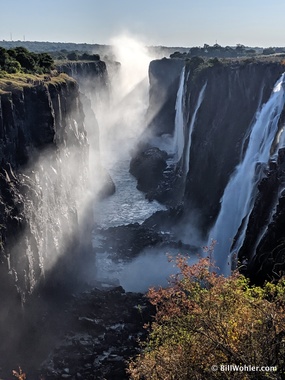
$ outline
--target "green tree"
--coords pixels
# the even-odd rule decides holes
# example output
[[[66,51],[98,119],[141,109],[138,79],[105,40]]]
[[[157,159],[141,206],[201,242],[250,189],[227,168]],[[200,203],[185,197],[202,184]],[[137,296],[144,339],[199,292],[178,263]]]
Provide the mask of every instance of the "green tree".
[[[7,60],[9,60],[9,56],[6,50],[7,49],[2,48],[1,46],[0,48],[0,67],[2,67],[3,68],[6,63]]]
[[[77,61],[78,59],[78,54],[75,52],[71,52],[68,54],[67,55],[68,60]]]
[[[38,55],[38,62],[39,66],[47,70],[51,70],[54,64],[54,62],[51,56],[47,53],[42,53]]]
[[[263,49],[263,53],[264,55],[268,55],[275,54],[275,49],[272,47],[267,48]]]
[[[9,60],[7,60],[4,66],[4,69],[7,73],[12,74],[19,72],[21,70],[21,66],[19,62],[15,60],[11,59]]]
[[[16,53],[16,60],[21,64],[22,68],[26,69],[28,71],[35,71],[36,65],[35,58],[34,60],[33,56],[26,48],[22,47],[17,47],[14,49]]]

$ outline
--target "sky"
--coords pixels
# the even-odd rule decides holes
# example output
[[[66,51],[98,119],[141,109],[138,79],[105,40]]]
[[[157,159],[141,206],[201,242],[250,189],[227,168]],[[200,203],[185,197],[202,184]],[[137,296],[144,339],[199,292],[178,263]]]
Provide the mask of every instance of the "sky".
[[[203,46],[205,42],[210,45],[217,43],[223,46],[241,44],[248,46],[285,46],[285,0],[279,0],[149,0],[7,0],[0,0],[0,40],[15,40],[90,43],[109,44],[112,38],[125,33],[139,39],[147,45],[159,45],[180,47]]]

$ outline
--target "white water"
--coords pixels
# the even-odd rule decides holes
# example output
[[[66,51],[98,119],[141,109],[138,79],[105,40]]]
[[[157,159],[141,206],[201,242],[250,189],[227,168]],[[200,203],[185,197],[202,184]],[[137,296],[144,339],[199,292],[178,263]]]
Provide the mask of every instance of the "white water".
[[[94,208],[95,220],[101,227],[105,228],[139,222],[140,224],[158,210],[163,210],[167,209],[156,201],[150,202],[145,198],[145,194],[136,189],[137,181],[129,172],[129,166],[130,158],[127,153],[125,158],[121,158],[115,165],[109,162],[107,168],[116,186],[116,192],[111,196],[99,202],[97,202]]]
[[[98,273],[98,279],[104,282],[111,274],[126,291],[145,292],[151,287],[164,286],[168,286],[168,281],[171,275],[178,273],[178,269],[174,262],[169,261],[169,255],[175,257],[178,251],[172,248],[166,250],[163,248],[154,248],[150,247],[145,249],[133,260],[127,263],[122,260],[115,263],[109,258],[105,258],[105,254],[98,254],[97,261],[100,266],[100,273]],[[197,257],[193,255],[188,261],[189,264],[193,264],[197,261]]]
[[[115,51],[117,57],[122,65],[119,72],[113,79],[110,104],[98,111],[97,114],[100,131],[100,151],[101,161],[115,183],[116,189],[115,194],[102,201],[96,203],[94,207],[95,223],[100,226],[105,228],[137,222],[141,223],[155,212],[166,208],[155,201],[150,202],[145,198],[145,194],[136,189],[137,181],[129,172],[129,168],[131,157],[130,153],[136,146],[140,136],[145,127],[145,116],[148,105],[148,67],[151,59],[141,44],[127,37],[115,41],[117,45]]]
[[[216,240],[215,257],[216,264],[225,274],[230,272],[229,256],[233,240],[243,219],[245,218],[244,226],[247,225],[249,215],[253,205],[256,187],[263,173],[256,173],[257,164],[267,164],[270,158],[272,145],[275,137],[278,132],[278,122],[285,102],[284,89],[284,73],[276,84],[268,101],[262,108],[259,113],[253,126],[244,159],[236,168],[224,192],[221,202],[221,209],[215,224],[209,235],[209,245],[212,239]],[[236,252],[240,248],[244,239],[246,228],[245,226],[240,234],[235,246]]]
[[[185,156],[185,175],[187,176],[189,170],[190,162],[190,152],[192,140],[192,134],[194,127],[197,113],[202,103],[204,96],[205,91],[207,84],[207,82],[206,82],[200,91],[196,106],[193,114],[191,120],[189,127],[189,133],[186,151]]]
[[[179,87],[177,94],[176,104],[175,108],[176,112],[175,119],[175,126],[173,140],[173,161],[176,162],[180,161],[183,153],[185,143],[184,128],[183,105],[184,101],[184,89],[185,71],[185,67],[183,67],[180,78],[180,82]]]
[[[94,205],[94,218],[96,227],[106,228],[135,223],[140,224],[157,211],[167,209],[156,201],[150,202],[145,198],[145,194],[136,189],[137,181],[129,172],[129,166],[131,157],[130,153],[136,146],[142,132],[145,128],[145,115],[148,105],[148,68],[151,57],[148,57],[144,47],[129,38],[123,38],[117,42],[116,56],[122,65],[120,71],[113,77],[110,104],[96,111],[100,130],[100,151],[101,161],[104,167],[110,174],[116,186],[116,193],[104,200],[96,201]],[[156,269],[153,264],[153,255],[140,256],[136,258],[134,264],[121,260],[114,262],[111,249],[112,239],[110,239],[110,249],[96,254],[96,279],[103,281],[119,282],[128,290],[138,289],[140,283],[140,289],[146,290],[151,285],[161,284],[161,277],[165,282],[169,271],[169,266],[165,252],[161,255]],[[143,266],[136,267],[137,278],[133,279],[133,270],[128,270],[129,266],[135,265],[136,260],[145,262]],[[94,247],[100,247],[100,241],[103,237],[96,231],[93,240]],[[152,268],[153,276],[147,278],[144,274]]]

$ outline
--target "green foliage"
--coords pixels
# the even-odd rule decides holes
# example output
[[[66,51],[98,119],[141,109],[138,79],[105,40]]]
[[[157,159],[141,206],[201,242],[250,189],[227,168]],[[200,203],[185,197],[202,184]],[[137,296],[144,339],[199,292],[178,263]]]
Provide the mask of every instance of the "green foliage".
[[[275,49],[271,47],[263,49],[263,55],[270,55],[275,53]]]
[[[208,60],[208,65],[211,66],[221,66],[224,64],[216,57],[212,58]]]
[[[73,51],[66,54],[66,58],[69,60],[74,61],[82,60],[87,61],[99,61],[100,59],[100,55],[98,54],[92,54],[86,53],[80,54],[80,52],[78,51]]]
[[[196,70],[200,65],[200,67],[205,64],[205,60],[202,58],[198,56],[195,56],[189,60],[187,64],[189,67],[190,65],[191,70]]]
[[[65,74],[61,73],[62,74],[53,73],[52,75],[38,74],[17,73],[13,74],[9,74],[5,71],[0,71],[0,94],[2,93],[16,91],[18,90],[21,91],[26,87],[32,87],[36,84],[42,83],[46,86],[52,86],[56,87],[61,84],[68,83],[71,85],[76,83],[74,79]]]
[[[16,56],[16,60],[20,63],[21,67],[29,71],[35,71],[36,63],[32,56],[23,52],[18,52]]]
[[[78,54],[76,52],[72,52],[68,54],[67,55],[68,60],[75,61],[79,60],[78,59]]]
[[[254,56],[258,54],[256,50],[251,48],[248,48],[241,44],[237,44],[236,47],[226,46],[224,47],[216,43],[212,46],[205,43],[203,47],[194,47],[190,48],[188,53],[176,51],[176,52],[170,55],[170,58],[190,58],[198,56],[205,58],[232,58],[245,57]],[[273,48],[269,48],[274,52],[277,52]],[[265,54],[267,53],[262,53]]]
[[[156,315],[153,323],[149,326],[149,336],[147,342],[142,345],[143,352],[129,363],[129,373],[132,380],[150,380],[227,379],[279,379],[285,368],[285,280],[281,279],[278,283],[266,283],[263,288],[251,285],[247,279],[239,273],[235,273],[227,278],[216,274],[210,264],[209,259],[201,259],[198,264],[191,266],[187,264],[186,258],[178,256],[177,263],[180,273],[172,278],[168,287],[164,289],[150,289],[148,296],[151,303],[156,306]],[[224,364],[248,365],[257,366],[273,366],[278,368],[278,372],[228,372],[212,371],[210,366]]]
[[[7,73],[12,74],[19,72],[21,69],[21,64],[16,60],[11,59],[7,60],[4,66],[4,69]]]
[[[79,55],[79,59],[84,60],[95,61],[99,61],[100,59],[100,55],[98,54],[93,54],[83,53],[80,57]]]
[[[0,48],[0,71],[4,71],[10,74],[21,72],[34,74],[38,73],[40,74],[45,73],[49,73],[53,67],[54,62],[51,56],[46,53],[42,53],[38,54],[30,52],[24,47],[16,47],[13,49],[8,49]]]

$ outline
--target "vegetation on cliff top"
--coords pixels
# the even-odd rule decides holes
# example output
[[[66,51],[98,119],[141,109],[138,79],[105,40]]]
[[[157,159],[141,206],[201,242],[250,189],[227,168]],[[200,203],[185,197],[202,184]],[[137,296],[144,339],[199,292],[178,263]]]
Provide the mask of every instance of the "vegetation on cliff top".
[[[148,296],[150,301],[156,308],[156,314],[153,322],[149,327],[149,336],[147,342],[142,344],[143,352],[131,361],[129,367],[129,373],[132,380],[164,380],[177,379],[181,380],[196,379],[281,379],[285,371],[285,278],[281,279],[276,283],[267,283],[262,287],[250,285],[248,280],[242,275],[236,272],[227,278],[216,274],[210,264],[210,259],[201,259],[199,263],[193,266],[189,266],[185,258],[179,257],[176,262],[181,272],[173,277],[168,287],[164,289],[150,289]],[[236,365],[240,367],[241,371],[224,371],[222,365]],[[246,371],[244,366],[259,367],[260,371],[256,370]]]
[[[206,44],[202,47],[191,47],[188,52],[180,52],[179,50],[175,52],[170,55],[171,58],[191,58],[197,56],[208,58],[232,58],[245,57],[262,56],[267,56],[277,54],[285,54],[285,48],[272,48],[274,47],[266,48],[257,48],[247,47],[241,44],[237,44],[235,47],[231,46],[226,46],[224,47],[216,43],[217,44],[212,45]]]
[[[45,53],[38,53],[29,52],[26,48],[22,47],[17,47],[13,49],[9,49],[7,50],[1,47],[0,48],[0,71],[12,74],[20,72],[32,74],[38,74],[49,73],[54,66],[54,62],[52,58],[49,54]]]
[[[39,53],[29,52],[25,47],[18,47],[7,49],[0,47],[0,94],[17,90],[21,90],[25,87],[31,87],[35,85],[51,83],[55,85],[61,82],[74,81],[73,79],[64,74],[59,74],[56,69],[54,60],[50,54],[46,53]],[[68,57],[64,56],[64,59],[74,60],[99,61],[101,57],[97,54],[89,54],[85,53],[79,56],[76,52],[70,52]]]
[[[21,73],[9,74],[5,73],[5,75],[0,75],[0,95],[4,93],[15,91],[22,91],[26,87],[32,87],[38,85],[56,85],[68,82],[75,82],[75,80],[67,75],[63,73],[59,74],[56,71],[53,75],[37,74],[27,74]]]

